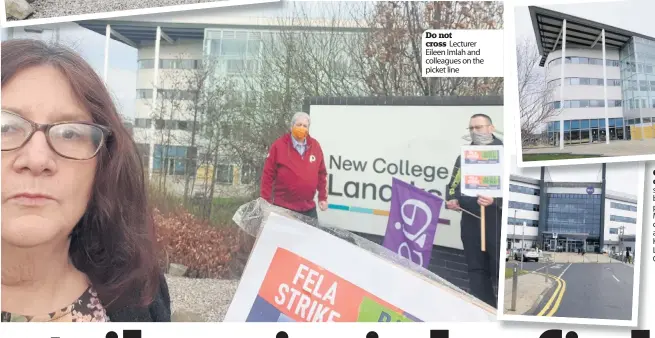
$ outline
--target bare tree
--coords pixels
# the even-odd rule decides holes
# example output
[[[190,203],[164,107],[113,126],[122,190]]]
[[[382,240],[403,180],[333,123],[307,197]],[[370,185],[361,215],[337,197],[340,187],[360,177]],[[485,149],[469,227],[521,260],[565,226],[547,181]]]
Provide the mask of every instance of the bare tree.
[[[360,74],[371,92],[376,95],[393,96],[427,96],[482,95],[501,94],[503,89],[503,78],[440,78],[422,77],[422,46],[421,42],[423,31],[430,29],[502,29],[504,6],[502,2],[471,1],[431,1],[427,2],[401,1],[375,2],[372,10],[368,8],[363,9],[364,13],[358,12],[355,17],[364,21],[367,28],[359,45],[363,47],[363,53],[353,53]]]
[[[519,105],[521,126],[520,126],[522,145],[525,146],[534,142],[543,131],[543,127],[548,120],[559,113],[550,103],[552,96],[552,90],[547,84],[545,70],[539,66],[541,56],[538,51],[536,44],[533,40],[527,38],[517,43],[517,70],[519,98]]]

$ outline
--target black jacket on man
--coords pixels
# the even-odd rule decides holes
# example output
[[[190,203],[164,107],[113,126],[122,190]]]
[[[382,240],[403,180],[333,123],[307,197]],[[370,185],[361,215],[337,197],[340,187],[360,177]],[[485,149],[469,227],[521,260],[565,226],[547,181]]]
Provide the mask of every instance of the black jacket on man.
[[[480,219],[465,212],[461,212],[461,237],[467,262],[470,293],[474,296],[495,308],[497,307],[497,295],[496,290],[499,276],[500,260],[500,241],[502,218],[502,198],[495,198],[493,204],[485,208],[486,252],[481,251],[480,226]],[[461,208],[475,215],[480,216],[481,208],[477,201],[477,197],[465,196],[461,195],[461,177],[460,172],[461,164],[461,156],[458,156],[452,174],[450,183],[446,186],[446,200],[458,200]],[[502,141],[494,137],[493,141],[489,146],[503,145]]]

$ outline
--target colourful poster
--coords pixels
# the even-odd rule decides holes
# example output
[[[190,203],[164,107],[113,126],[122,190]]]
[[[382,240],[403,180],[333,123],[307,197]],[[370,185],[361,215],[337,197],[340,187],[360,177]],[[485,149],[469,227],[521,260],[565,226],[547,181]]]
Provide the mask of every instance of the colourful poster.
[[[502,182],[501,178],[504,174],[503,161],[503,145],[491,145],[477,146],[469,145],[462,147],[461,156],[461,173],[462,181],[461,194],[467,196],[476,196],[480,194],[490,197],[502,198]]]
[[[497,190],[501,189],[501,176],[492,176],[470,175],[464,176],[465,186],[466,189],[477,190]]]
[[[415,322],[420,321],[402,310],[386,302],[327,270],[283,248],[277,248],[259,291],[247,318],[246,322]]]
[[[500,151],[496,150],[465,150],[464,153],[465,164],[500,164]]]

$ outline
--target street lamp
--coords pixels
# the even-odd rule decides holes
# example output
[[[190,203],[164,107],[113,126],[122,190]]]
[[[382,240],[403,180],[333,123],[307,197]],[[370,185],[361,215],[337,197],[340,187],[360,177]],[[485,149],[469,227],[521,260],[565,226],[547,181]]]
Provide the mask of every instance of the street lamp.
[[[513,249],[515,249],[515,245],[516,229],[516,218],[517,210],[514,210],[514,218],[513,231],[512,248]]]
[[[623,241],[625,225],[624,227],[623,225],[619,227],[619,244],[621,256],[622,258],[624,253],[623,250]]]

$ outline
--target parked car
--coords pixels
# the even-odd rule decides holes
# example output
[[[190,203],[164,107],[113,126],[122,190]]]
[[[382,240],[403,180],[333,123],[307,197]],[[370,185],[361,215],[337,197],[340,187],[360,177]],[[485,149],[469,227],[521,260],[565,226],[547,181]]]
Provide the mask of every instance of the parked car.
[[[520,260],[524,262],[531,261],[538,262],[539,260],[539,254],[536,250],[532,249],[527,249],[523,250],[520,250],[515,253],[515,260]]]
[[[506,262],[508,261],[511,255],[511,249],[506,249]]]

